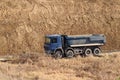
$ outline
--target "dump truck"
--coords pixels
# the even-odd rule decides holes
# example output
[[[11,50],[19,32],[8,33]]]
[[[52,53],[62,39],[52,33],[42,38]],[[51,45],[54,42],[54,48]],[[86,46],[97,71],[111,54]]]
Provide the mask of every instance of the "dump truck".
[[[55,57],[55,58],[59,58],[66,57],[71,58],[77,55],[83,55],[88,56],[92,54],[95,55],[99,55],[101,52],[101,46],[105,45],[106,41],[106,39],[104,35],[102,34],[97,34],[81,35],[66,35],[54,34],[52,35],[46,35],[45,38],[44,47],[45,53],[49,54]]]

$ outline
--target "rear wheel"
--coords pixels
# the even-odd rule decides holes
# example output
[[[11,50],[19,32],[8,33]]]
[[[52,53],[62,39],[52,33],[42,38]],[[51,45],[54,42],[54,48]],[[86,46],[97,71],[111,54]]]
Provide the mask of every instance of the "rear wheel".
[[[75,55],[74,54],[73,50],[68,50],[66,53],[66,57],[71,58]]]
[[[87,56],[88,56],[92,54],[92,50],[89,48],[87,48],[84,53],[86,57]]]
[[[54,55],[55,58],[57,59],[61,59],[63,57],[62,52],[63,51],[57,50]]]
[[[95,48],[93,52],[94,55],[99,55],[101,52],[100,48]]]

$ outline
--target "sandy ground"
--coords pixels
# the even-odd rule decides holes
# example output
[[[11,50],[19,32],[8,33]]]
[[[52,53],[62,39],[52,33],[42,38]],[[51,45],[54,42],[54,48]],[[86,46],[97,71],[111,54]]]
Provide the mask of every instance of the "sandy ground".
[[[44,52],[43,48],[44,42],[44,36],[47,34],[64,34],[71,35],[92,34],[105,34],[106,38],[107,38],[107,42],[103,49],[107,50],[111,50],[115,49],[119,50],[120,46],[120,0],[0,0],[0,55],[3,54],[13,54],[31,52]],[[43,54],[43,53],[38,56],[35,60],[30,56],[25,56],[27,55],[22,56],[18,59],[17,60],[18,56],[13,57],[15,58],[10,57],[14,60],[16,61],[8,62],[0,62],[0,80],[119,80],[120,74],[120,57],[119,52],[117,53],[111,54],[105,54],[102,56],[92,56],[84,58],[83,58],[79,56],[71,59],[67,59],[63,58],[63,59],[56,60]]]
[[[105,47],[103,49],[111,50],[120,48],[120,35],[119,37],[120,31],[120,0],[0,0],[0,54],[11,53],[15,53],[26,52],[30,51],[31,52],[43,52],[44,36],[47,34],[62,34],[73,35],[92,34],[103,34],[105,35],[107,39],[107,43]]]
[[[57,60],[45,55],[44,56],[40,56],[37,61],[32,61],[31,59],[27,59],[27,61],[23,63],[17,62],[0,62],[0,80],[119,80],[120,76],[120,57],[119,53],[105,53],[107,54],[103,54],[100,56],[91,56],[84,58],[78,56],[74,58],[68,59],[62,58],[64,59],[59,59]]]

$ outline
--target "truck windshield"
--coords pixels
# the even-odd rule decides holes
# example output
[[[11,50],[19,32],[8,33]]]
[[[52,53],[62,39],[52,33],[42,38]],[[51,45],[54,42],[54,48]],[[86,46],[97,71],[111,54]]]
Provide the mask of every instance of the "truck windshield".
[[[57,43],[57,38],[50,38],[46,37],[45,40],[45,44],[56,43]]]
[[[51,41],[50,38],[46,37],[45,38],[45,44],[50,44]]]

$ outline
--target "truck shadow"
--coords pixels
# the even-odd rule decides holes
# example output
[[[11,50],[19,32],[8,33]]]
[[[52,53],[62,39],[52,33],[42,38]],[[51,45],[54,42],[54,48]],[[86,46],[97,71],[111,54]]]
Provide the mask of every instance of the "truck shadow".
[[[92,55],[95,57],[105,57],[102,55]]]
[[[93,55],[87,56],[83,54],[79,55],[83,58],[90,57],[90,56],[99,57],[103,57],[105,56],[98,54],[100,55]]]

